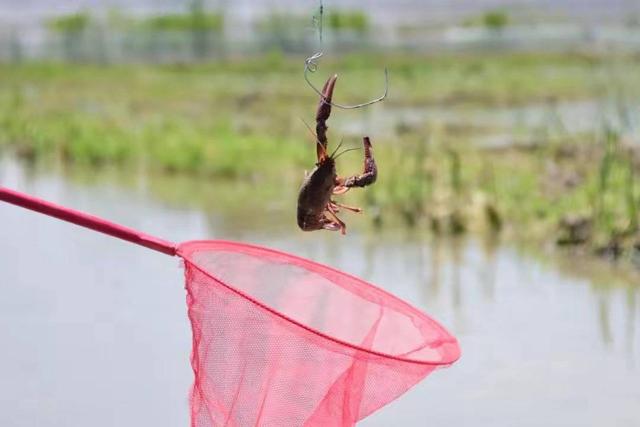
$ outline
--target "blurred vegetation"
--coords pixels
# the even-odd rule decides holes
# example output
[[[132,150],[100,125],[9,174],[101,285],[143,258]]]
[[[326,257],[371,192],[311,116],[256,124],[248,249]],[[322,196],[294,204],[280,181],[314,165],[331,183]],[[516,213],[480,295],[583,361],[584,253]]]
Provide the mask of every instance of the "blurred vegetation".
[[[368,30],[370,25],[368,16],[362,11],[346,11],[334,10],[329,13],[326,19],[329,28],[333,30],[351,30],[356,32],[363,33]]]
[[[258,29],[264,34],[282,38],[286,36],[290,38],[289,44],[300,43],[306,43],[300,38],[300,34],[307,32],[312,28],[307,16],[283,12],[272,12],[257,22]],[[356,33],[362,34],[367,32],[370,26],[369,18],[364,11],[345,11],[335,10],[326,15],[323,19],[323,26],[325,26],[325,31],[330,30],[337,32],[352,31]],[[288,51],[288,44],[280,45],[286,51]]]
[[[108,62],[145,62],[160,63],[191,62],[223,57],[228,50],[254,50],[265,52],[307,53],[317,47],[316,37],[313,33],[317,28],[307,15],[276,9],[258,17],[252,24],[256,27],[248,30],[247,36],[252,38],[250,45],[239,48],[246,41],[227,36],[234,33],[235,29],[226,27],[224,9],[211,10],[206,8],[204,0],[189,0],[183,12],[136,16],[128,14],[118,9],[112,9],[104,16],[81,12],[50,18],[46,23],[50,36],[47,40],[47,57],[73,62],[103,63]],[[371,22],[365,10],[333,10],[325,15],[322,21],[327,35],[326,45],[344,50],[366,49],[370,44],[369,33]]]
[[[283,188],[297,188],[305,170],[310,170],[316,161],[312,138],[301,119],[312,123],[318,98],[301,79],[300,63],[281,55],[273,54],[260,58],[192,65],[153,66],[139,65],[99,66],[59,64],[0,65],[0,150],[12,150],[28,161],[58,160],[70,165],[86,165],[97,170],[110,165],[145,170],[158,174],[191,174],[223,184],[228,179],[252,184],[246,188],[260,188],[260,194],[274,196]],[[546,131],[526,135],[527,144],[488,148],[474,143],[491,128],[444,126],[433,120],[416,123],[397,122],[394,135],[381,138],[371,134],[380,175],[377,183],[365,191],[353,191],[346,194],[347,203],[364,205],[373,228],[393,223],[426,228],[437,234],[458,234],[474,231],[512,235],[597,251],[605,256],[629,256],[640,244],[638,222],[640,150],[626,144],[622,130],[610,124],[578,135],[568,135],[557,117],[549,116]],[[386,112],[437,105],[458,106],[515,106],[560,99],[569,100],[595,99],[607,96],[610,59],[577,55],[501,55],[421,57],[357,55],[324,62],[315,79],[320,85],[322,78],[337,69],[342,73],[335,93],[339,102],[354,103],[370,96],[381,83],[380,69],[384,64],[390,68],[392,95],[381,107]],[[329,122],[331,145],[344,137],[346,146],[360,146],[361,131],[341,135],[340,124],[368,111],[347,112],[335,109]],[[630,78],[625,83],[625,96],[640,95],[640,81],[634,78],[638,60],[630,57],[616,63],[621,75]],[[339,158],[339,174],[348,175],[360,172],[362,155],[352,153]]]
[[[47,23],[49,30],[61,37],[63,53],[64,58],[69,61],[76,61],[83,57],[84,44],[87,35],[87,31],[91,24],[91,16],[85,12],[79,12],[72,14],[60,16],[50,19]]]
[[[510,18],[508,12],[501,10],[493,10],[485,12],[481,15],[470,18],[464,21],[463,25],[469,27],[483,27],[492,31],[498,32],[507,27],[510,23]]]
[[[497,31],[499,31],[506,27],[509,23],[509,18],[506,12],[500,11],[492,11],[486,13],[483,17],[483,22],[486,28]]]
[[[258,43],[266,49],[273,49],[274,46],[278,46],[280,50],[291,52],[303,52],[310,49],[306,39],[299,36],[309,30],[310,26],[308,17],[285,13],[275,12],[266,16],[256,23],[257,29],[262,36]]]
[[[62,51],[62,58],[70,62],[107,62],[107,49],[125,50],[147,60],[167,55],[179,47],[183,49],[186,47],[191,54],[189,59],[205,59],[220,50],[218,45],[220,45],[224,29],[224,14],[205,11],[202,0],[191,0],[188,12],[153,15],[140,18],[124,15],[117,10],[111,10],[106,20],[101,20],[85,12],[63,15],[51,19],[47,23],[48,28],[56,36]],[[121,36],[123,43],[121,47],[109,46],[111,33],[116,32]],[[56,45],[56,37],[51,40],[53,49]]]
[[[112,11],[109,16],[109,22],[119,29],[143,29],[155,31],[209,31],[220,32],[224,27],[224,15],[220,13],[207,12],[202,7],[201,2],[196,1],[192,3],[191,11],[187,13],[178,13],[160,14],[139,18],[135,18],[122,15],[116,11]],[[52,31],[60,33],[79,33],[88,29],[95,19],[87,12],[78,12],[72,14],[56,16],[47,20],[47,27]]]
[[[205,13],[197,10],[190,14],[170,14],[154,16],[139,20],[137,23],[140,27],[156,31],[206,31],[219,32],[223,30],[224,24],[224,15],[217,13]]]
[[[50,30],[61,33],[78,33],[86,30],[89,26],[91,19],[90,15],[84,11],[72,14],[59,16],[52,18],[48,21],[48,26]]]

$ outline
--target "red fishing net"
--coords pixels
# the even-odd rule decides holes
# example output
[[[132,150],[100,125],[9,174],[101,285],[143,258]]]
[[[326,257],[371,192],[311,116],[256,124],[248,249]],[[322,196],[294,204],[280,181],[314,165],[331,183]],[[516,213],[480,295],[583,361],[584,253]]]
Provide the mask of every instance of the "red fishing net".
[[[390,294],[354,277],[304,259],[268,249],[237,243],[217,241],[190,242],[179,245],[100,218],[5,188],[0,187],[0,200],[54,217],[173,256],[178,255],[184,258],[188,307],[193,333],[192,363],[195,379],[191,394],[191,420],[193,427],[234,426],[241,427],[350,426],[396,398],[438,367],[453,363],[461,355],[455,338],[430,318]]]
[[[460,355],[456,339],[429,317],[382,290],[354,277],[304,259],[272,250],[243,244],[217,241],[184,243],[178,247],[178,255],[184,258],[189,316],[193,331],[192,363],[195,379],[191,395],[192,427],[226,426],[324,426],[350,426],[396,398],[438,367],[453,363]]]

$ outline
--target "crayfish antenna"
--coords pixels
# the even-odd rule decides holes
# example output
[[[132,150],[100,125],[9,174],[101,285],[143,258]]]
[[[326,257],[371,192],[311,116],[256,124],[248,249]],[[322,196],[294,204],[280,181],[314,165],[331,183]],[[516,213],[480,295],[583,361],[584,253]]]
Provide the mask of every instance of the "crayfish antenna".
[[[334,150],[330,156],[332,158],[334,158],[334,156],[341,146],[343,145],[344,139],[342,138],[339,143],[335,150]]]
[[[331,156],[335,159],[339,158],[342,155],[346,153],[352,151],[356,151],[361,149],[357,147],[354,148],[346,149],[343,151],[339,153],[335,156],[336,157]]]
[[[314,138],[315,139],[317,139],[317,135],[316,134],[308,123],[302,118],[300,118],[303,123],[308,130]]]

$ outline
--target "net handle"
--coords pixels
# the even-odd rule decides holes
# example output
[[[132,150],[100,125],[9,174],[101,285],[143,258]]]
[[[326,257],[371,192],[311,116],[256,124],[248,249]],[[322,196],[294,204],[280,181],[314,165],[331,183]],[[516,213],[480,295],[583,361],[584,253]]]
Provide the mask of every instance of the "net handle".
[[[176,255],[177,248],[176,244],[141,232],[106,220],[98,217],[62,206],[22,193],[0,186],[0,200],[14,205],[65,221],[114,237],[172,256]]]

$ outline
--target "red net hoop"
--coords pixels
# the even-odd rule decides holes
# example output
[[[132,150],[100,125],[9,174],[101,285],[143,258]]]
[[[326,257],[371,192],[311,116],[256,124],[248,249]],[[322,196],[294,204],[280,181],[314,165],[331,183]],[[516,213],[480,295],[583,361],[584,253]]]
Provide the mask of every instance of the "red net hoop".
[[[224,241],[203,241],[180,244],[177,252],[185,261],[188,310],[193,332],[192,365],[196,378],[191,393],[192,427],[229,426],[350,426],[396,398],[437,368],[451,364],[459,358],[460,352],[456,339],[431,318],[388,293],[354,277],[314,262],[269,249]]]

